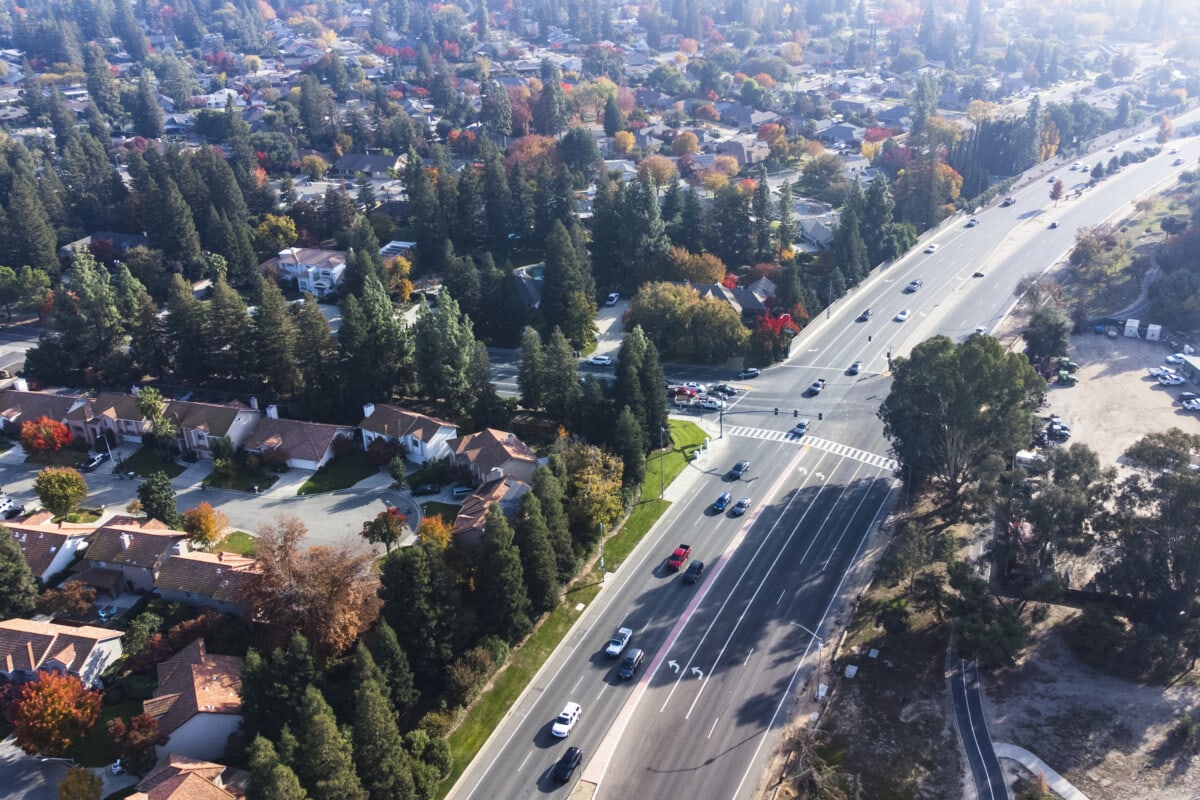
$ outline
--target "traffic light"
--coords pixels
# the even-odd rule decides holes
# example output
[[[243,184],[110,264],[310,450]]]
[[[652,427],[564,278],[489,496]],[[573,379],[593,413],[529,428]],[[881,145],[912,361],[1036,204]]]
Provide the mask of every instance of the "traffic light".
[[[818,414],[818,419],[819,421],[823,420],[823,414],[824,413],[820,412]]]
[[[798,417],[798,410],[794,409],[793,411],[793,415],[794,417]]]

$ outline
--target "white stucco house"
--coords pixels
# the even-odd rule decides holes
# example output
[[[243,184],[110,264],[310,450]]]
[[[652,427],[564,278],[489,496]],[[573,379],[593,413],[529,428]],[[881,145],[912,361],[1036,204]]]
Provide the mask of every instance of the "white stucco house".
[[[229,736],[237,731],[241,722],[241,659],[233,656],[216,656],[207,654],[203,639],[198,639],[158,666],[158,686],[153,696],[144,702],[144,712],[158,720],[158,731],[168,738],[165,744],[156,746],[156,754],[161,759],[170,753],[212,761],[223,757]]]
[[[451,453],[448,442],[457,436],[457,428],[454,424],[392,405],[367,403],[363,407],[364,418],[357,427],[362,431],[364,449],[369,449],[372,442],[380,438],[394,441],[405,448],[408,460],[420,465],[430,460],[437,460],[448,457]]]

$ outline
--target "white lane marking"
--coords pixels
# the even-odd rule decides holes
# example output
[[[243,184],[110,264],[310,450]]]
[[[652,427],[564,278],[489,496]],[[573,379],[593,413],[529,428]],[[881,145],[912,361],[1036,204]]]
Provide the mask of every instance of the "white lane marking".
[[[711,739],[711,737],[719,720],[718,716],[714,721],[706,738],[707,739]]]
[[[582,682],[584,676],[580,676],[579,680],[573,685],[570,691],[571,694],[574,694],[579,686]]]
[[[744,666],[749,663],[750,658],[754,651],[754,648],[751,648],[746,657],[743,663],[743,667]]]
[[[787,591],[786,589],[782,591],[779,597],[776,602],[776,606],[777,605],[781,602]]]
[[[522,761],[518,767],[516,771],[520,772],[532,756],[534,751],[530,751]]]

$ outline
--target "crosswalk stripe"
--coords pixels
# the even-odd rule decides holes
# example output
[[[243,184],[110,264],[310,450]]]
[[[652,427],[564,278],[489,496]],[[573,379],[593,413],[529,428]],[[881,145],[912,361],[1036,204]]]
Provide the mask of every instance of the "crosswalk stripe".
[[[895,460],[882,455],[854,448],[847,445],[816,437],[808,436],[796,438],[789,432],[743,426],[728,426],[727,430],[731,436],[772,441],[788,441],[809,446],[845,458],[862,462],[880,469],[894,471],[898,469],[898,464]]]

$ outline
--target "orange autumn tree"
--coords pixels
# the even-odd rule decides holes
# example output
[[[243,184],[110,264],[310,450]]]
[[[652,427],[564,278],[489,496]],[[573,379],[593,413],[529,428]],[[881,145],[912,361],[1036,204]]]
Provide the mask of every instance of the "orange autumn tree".
[[[183,513],[183,529],[188,535],[189,541],[208,551],[224,536],[229,527],[229,522],[227,516],[215,508],[208,502],[202,502],[197,506]]]
[[[72,443],[73,435],[66,425],[43,415],[42,417],[22,423],[20,434],[20,439],[22,446],[27,452],[40,453],[57,452]]]
[[[86,687],[81,680],[73,675],[48,672],[40,674],[39,679],[22,685],[11,709],[13,732],[18,746],[29,755],[60,756],[98,721],[102,702],[102,692]]]
[[[453,531],[452,525],[440,516],[424,516],[416,531],[417,538],[422,542],[431,541],[437,544],[442,550],[449,546]]]

